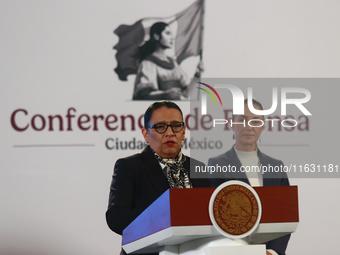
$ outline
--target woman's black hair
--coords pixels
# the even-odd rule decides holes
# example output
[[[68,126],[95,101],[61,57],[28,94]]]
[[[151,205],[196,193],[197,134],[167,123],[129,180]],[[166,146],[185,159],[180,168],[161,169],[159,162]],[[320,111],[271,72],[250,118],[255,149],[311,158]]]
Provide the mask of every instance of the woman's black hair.
[[[162,107],[166,107],[171,109],[177,109],[180,113],[183,119],[183,114],[181,110],[178,105],[171,101],[163,100],[162,101],[158,101],[151,104],[145,112],[144,117],[144,127],[147,128],[148,128],[152,115],[155,110],[160,108]]]
[[[263,106],[262,106],[261,102],[254,98],[253,98],[249,99],[250,100],[251,100],[253,105],[255,105],[259,106],[260,110],[263,110]],[[244,98],[244,104],[247,104],[248,103],[248,99],[247,97],[245,100]]]
[[[138,57],[139,61],[141,61],[154,52],[158,43],[158,41],[154,39],[154,35],[157,34],[161,39],[161,34],[163,31],[168,25],[167,23],[162,22],[158,22],[156,23],[155,23],[151,26],[149,36],[150,34],[150,39],[143,44],[143,45],[139,47],[138,53]]]
[[[251,100],[254,107],[254,105],[256,105],[261,109],[259,110],[263,110],[263,106],[262,106],[261,102],[254,98],[250,98],[249,100]],[[248,103],[248,98],[245,98],[244,100],[244,104],[247,104]],[[233,113],[232,118],[234,121],[234,115]]]

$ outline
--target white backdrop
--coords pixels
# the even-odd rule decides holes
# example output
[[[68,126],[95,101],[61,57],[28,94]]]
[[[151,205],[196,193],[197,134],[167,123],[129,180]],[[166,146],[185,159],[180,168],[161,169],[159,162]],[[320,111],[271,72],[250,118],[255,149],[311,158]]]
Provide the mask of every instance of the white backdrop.
[[[74,0],[70,1],[25,0],[2,1],[0,11],[0,87],[1,148],[0,189],[0,253],[6,255],[69,254],[119,254],[121,238],[106,227],[105,215],[113,165],[117,159],[140,151],[136,150],[109,149],[104,145],[108,139],[123,141],[142,141],[137,119],[151,102],[131,102],[134,75],[130,76],[127,82],[119,81],[113,70],[116,66],[114,45],[119,41],[112,31],[122,24],[132,24],[143,17],[167,17],[177,13],[191,4],[193,0],[105,1]],[[340,20],[339,15],[340,3],[335,0],[318,1],[314,0],[284,0],[272,1],[266,0],[218,1],[206,0],[206,6],[203,59],[205,66],[203,77],[340,77]],[[290,184],[299,185],[300,224],[290,241],[286,254],[336,254],[340,223],[338,217],[340,210],[336,197],[340,192],[340,179],[293,179]],[[85,114],[93,120],[93,115],[115,115],[119,118],[128,115],[135,117],[135,131],[127,119],[125,131],[121,121],[117,121],[117,131],[108,130],[102,122],[98,122],[97,131],[92,122],[87,123],[88,130],[81,130],[77,124],[77,118]],[[326,133],[329,140],[320,146],[322,150],[336,156],[339,141],[338,126],[324,123],[314,124],[318,131],[314,139],[320,140]],[[35,117],[37,127],[41,118],[47,119],[49,115],[62,115],[64,123],[62,131],[55,123],[53,131],[46,127],[40,131],[33,130],[30,120]],[[25,109],[16,115],[15,120],[20,127],[30,126],[24,131],[16,131],[11,124],[11,116],[17,109]],[[182,63],[189,74],[197,62],[197,57]],[[67,110],[74,107],[71,131],[67,129]],[[267,147],[263,151],[274,157],[280,157],[280,149]],[[335,99],[340,89],[336,89],[326,92]],[[189,110],[188,102],[178,102],[185,112]]]

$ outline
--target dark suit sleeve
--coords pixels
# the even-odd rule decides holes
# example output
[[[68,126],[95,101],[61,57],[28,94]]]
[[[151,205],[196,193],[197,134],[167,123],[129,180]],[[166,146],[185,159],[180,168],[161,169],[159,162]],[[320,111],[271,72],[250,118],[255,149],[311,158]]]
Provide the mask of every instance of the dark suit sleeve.
[[[266,243],[266,249],[271,249],[278,253],[279,255],[283,255],[287,254],[285,253],[288,243],[289,240],[291,235],[290,234],[270,241]]]
[[[112,177],[112,181],[110,189],[108,209],[106,213],[106,220],[108,225],[110,229],[117,233],[121,235],[124,228],[134,219],[135,215],[131,209],[133,205],[134,181],[134,177],[131,171],[131,167],[128,166],[128,161],[124,159],[121,159],[116,162],[114,169],[114,172]]]
[[[205,165],[204,163],[192,158],[188,158],[190,159],[185,162],[189,161],[190,162],[190,166],[189,169],[187,163],[185,163],[185,166],[189,172],[190,180],[193,186],[193,188],[203,188],[210,187],[209,182],[208,176],[204,173],[200,173],[200,174],[199,178],[191,178],[193,172],[194,174],[196,167],[196,166],[205,167]]]
[[[211,177],[210,179],[209,177],[210,187],[217,187],[221,184],[226,181],[226,179],[220,178],[215,178]],[[208,166],[215,166],[217,165],[217,161],[213,158],[209,158],[211,159],[208,159]]]

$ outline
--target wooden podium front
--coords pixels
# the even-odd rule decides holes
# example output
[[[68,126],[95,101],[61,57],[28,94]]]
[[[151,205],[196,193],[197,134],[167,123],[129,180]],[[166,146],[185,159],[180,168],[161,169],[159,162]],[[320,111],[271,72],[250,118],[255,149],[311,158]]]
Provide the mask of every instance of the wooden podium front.
[[[164,247],[182,244],[196,239],[221,236],[221,233],[216,230],[211,221],[209,215],[209,202],[215,188],[194,188],[192,189],[169,189],[164,193],[155,201],[127,227],[124,230],[122,236],[122,247],[128,253],[148,253],[161,251]],[[246,242],[253,244],[260,244],[293,232],[296,230],[299,221],[298,206],[298,193],[297,186],[277,186],[273,187],[253,187],[260,199],[262,207],[262,215],[257,229],[251,235],[244,238]]]

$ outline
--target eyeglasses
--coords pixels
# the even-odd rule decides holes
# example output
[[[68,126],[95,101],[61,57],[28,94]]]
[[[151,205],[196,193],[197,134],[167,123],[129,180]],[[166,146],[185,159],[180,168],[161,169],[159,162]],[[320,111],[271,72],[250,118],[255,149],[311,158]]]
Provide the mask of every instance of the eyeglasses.
[[[171,130],[175,133],[177,133],[183,130],[184,126],[184,122],[174,122],[168,125],[164,123],[158,123],[148,126],[152,129],[155,129],[156,132],[160,134],[162,134],[166,132],[169,126],[170,128],[171,126]]]

